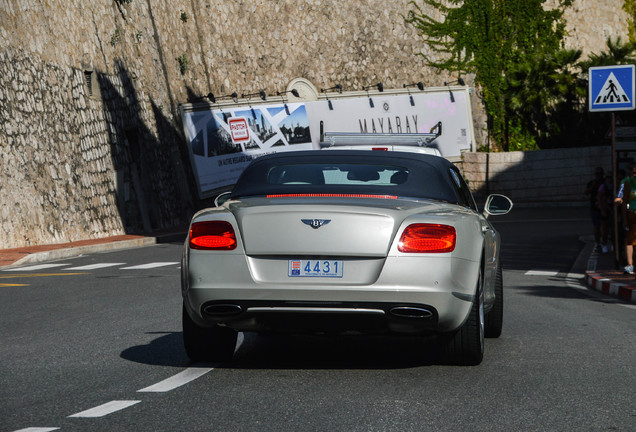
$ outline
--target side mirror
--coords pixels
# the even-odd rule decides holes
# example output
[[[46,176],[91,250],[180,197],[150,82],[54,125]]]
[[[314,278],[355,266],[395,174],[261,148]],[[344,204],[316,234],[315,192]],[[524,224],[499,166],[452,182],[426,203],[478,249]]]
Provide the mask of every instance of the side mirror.
[[[513,205],[512,201],[507,197],[503,195],[493,194],[488,196],[484,209],[484,212],[489,215],[504,215],[508,213],[512,209]]]
[[[222,193],[215,198],[214,203],[215,206],[218,207],[222,206],[225,202],[229,200],[231,193],[230,191]]]

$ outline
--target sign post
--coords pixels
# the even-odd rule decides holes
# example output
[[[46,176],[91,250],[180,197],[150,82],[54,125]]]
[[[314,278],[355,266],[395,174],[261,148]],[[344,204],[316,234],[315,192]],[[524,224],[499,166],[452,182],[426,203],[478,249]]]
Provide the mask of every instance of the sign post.
[[[635,110],[635,65],[616,65],[614,66],[593,67],[589,68],[589,112],[611,112],[612,167],[613,185],[613,190],[615,194],[617,190],[616,135],[616,124],[615,111]],[[618,223],[617,214],[614,210],[614,242],[616,266],[619,267]]]

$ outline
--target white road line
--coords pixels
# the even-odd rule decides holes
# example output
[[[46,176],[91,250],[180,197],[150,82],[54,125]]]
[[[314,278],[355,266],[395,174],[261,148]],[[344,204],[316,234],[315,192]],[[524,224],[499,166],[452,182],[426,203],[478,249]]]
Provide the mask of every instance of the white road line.
[[[529,219],[507,220],[496,220],[495,225],[499,224],[516,223],[520,223],[524,224],[531,223],[538,223],[561,222],[574,222],[589,221],[589,219],[581,218],[570,218],[572,219],[565,218],[560,219]]]
[[[525,273],[525,275],[530,276],[556,276],[560,273],[557,271],[544,271],[534,270],[530,270]]]
[[[74,418],[93,418],[102,417],[117,411],[124,409],[141,402],[140,400],[132,401],[134,400],[115,400],[96,407],[68,416]]]
[[[191,367],[173,376],[151,386],[138,390],[138,392],[167,392],[186,384],[206,374],[215,368],[211,368]]]
[[[121,270],[144,269],[149,269],[166,266],[179,264],[179,262],[153,262],[155,263],[150,263],[141,265],[126,267],[122,267]]]
[[[50,268],[60,267],[70,265],[68,264],[39,264],[41,265],[36,265],[24,267],[8,269],[2,270],[8,272],[27,271],[40,270]]]
[[[30,428],[26,428],[14,431],[15,432],[49,432],[61,429],[58,427],[28,427]]]
[[[105,268],[115,266],[124,265],[127,263],[98,263],[94,264],[75,267],[63,269],[66,270],[91,270]]]

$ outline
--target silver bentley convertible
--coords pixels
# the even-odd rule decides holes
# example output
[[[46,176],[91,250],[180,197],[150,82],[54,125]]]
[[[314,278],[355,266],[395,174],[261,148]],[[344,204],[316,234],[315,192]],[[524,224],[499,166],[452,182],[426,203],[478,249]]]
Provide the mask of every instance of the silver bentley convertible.
[[[489,195],[483,214],[479,212],[471,193],[456,166],[442,157],[422,154],[355,150],[284,152],[259,157],[245,169],[225,203],[199,212],[193,217],[185,245],[182,266],[183,334],[186,352],[193,361],[228,360],[234,353],[238,331],[268,332],[401,334],[416,337],[436,335],[446,362],[473,366],[483,361],[484,337],[498,337],[502,331],[503,303],[502,269],[499,262],[500,236],[486,217],[509,212],[513,203],[503,195]]]

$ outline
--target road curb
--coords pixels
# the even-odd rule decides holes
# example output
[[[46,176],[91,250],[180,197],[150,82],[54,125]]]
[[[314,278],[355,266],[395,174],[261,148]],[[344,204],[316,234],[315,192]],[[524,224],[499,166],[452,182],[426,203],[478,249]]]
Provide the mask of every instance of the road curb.
[[[593,271],[588,271],[585,276],[586,284],[589,288],[593,289],[607,295],[612,296],[636,305],[636,286],[619,282],[615,282]]]
[[[587,262],[584,281],[587,288],[597,291],[606,295],[614,297],[636,305],[636,279],[633,284],[629,283],[613,281],[613,280],[600,272],[598,268],[600,258],[598,253],[593,251],[594,244],[594,240],[592,236],[584,236],[579,239],[586,244],[578,259],[585,259],[587,256]]]
[[[109,251],[127,249],[148,246],[159,243],[156,237],[144,237],[142,238],[101,243],[95,244],[57,249],[46,251],[30,253],[13,263],[2,268],[9,268],[18,267],[27,264],[31,264],[45,261],[49,261],[69,258],[92,253]]]

